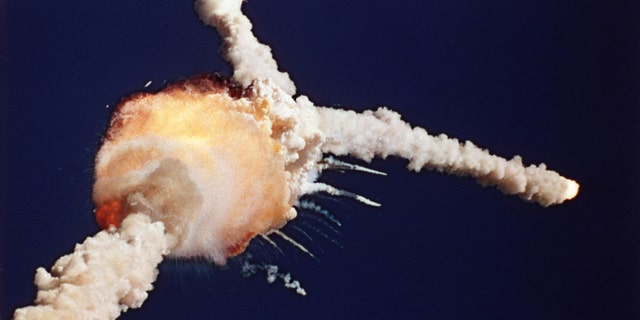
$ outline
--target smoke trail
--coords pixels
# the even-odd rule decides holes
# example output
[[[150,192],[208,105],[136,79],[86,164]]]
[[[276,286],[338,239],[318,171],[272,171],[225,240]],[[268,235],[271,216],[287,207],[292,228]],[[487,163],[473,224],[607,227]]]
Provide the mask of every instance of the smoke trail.
[[[269,78],[288,94],[293,95],[296,91],[295,85],[287,73],[278,71],[278,66],[271,53],[271,47],[260,43],[251,31],[252,25],[250,21],[241,11],[242,0],[219,1],[211,0],[197,0],[195,6],[200,18],[204,23],[215,27],[223,40],[225,57],[233,66],[235,80],[247,87],[256,79],[264,79]]]
[[[339,155],[349,155],[369,161],[376,156],[385,157],[392,155],[410,160],[409,168],[418,172],[423,168],[451,173],[460,176],[473,176],[480,184],[495,186],[506,194],[515,194],[528,201],[534,201],[544,206],[561,203],[576,196],[579,186],[575,181],[564,178],[554,171],[547,170],[545,165],[524,167],[519,155],[510,160],[493,155],[468,141],[461,143],[456,139],[450,138],[445,135],[431,136],[423,128],[417,127],[413,128],[401,119],[399,114],[385,108],[380,108],[374,112],[369,111],[359,114],[352,111],[326,108],[318,108],[320,130],[326,134],[326,140],[322,146],[323,151]]]
[[[139,308],[146,299],[158,274],[156,267],[162,260],[162,256],[168,254],[173,239],[164,235],[164,225],[160,222],[152,223],[148,215],[132,214],[125,219],[120,228],[114,231],[102,231],[87,239],[81,244],[76,245],[73,253],[62,257],[54,264],[50,273],[41,268],[36,270],[35,283],[39,290],[34,305],[18,309],[14,313],[15,320],[32,319],[114,319],[130,308]]]

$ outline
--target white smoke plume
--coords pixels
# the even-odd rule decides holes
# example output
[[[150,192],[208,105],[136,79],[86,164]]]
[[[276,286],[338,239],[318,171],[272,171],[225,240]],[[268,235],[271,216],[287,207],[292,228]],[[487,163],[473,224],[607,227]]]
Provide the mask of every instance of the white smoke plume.
[[[234,78],[245,87],[249,86],[254,79],[262,79],[269,78],[288,94],[293,95],[296,91],[295,85],[287,73],[278,71],[278,66],[272,55],[270,47],[259,42],[251,31],[252,25],[250,21],[241,11],[242,1],[235,0],[227,1],[197,0],[195,6],[203,23],[216,27],[224,43],[224,53],[227,60],[232,64],[234,72]]]
[[[38,289],[35,305],[17,309],[14,314],[15,320],[40,319],[114,319],[130,308],[139,308],[146,299],[158,274],[156,267],[168,253],[173,240],[166,236],[162,222],[152,222],[148,216],[139,214],[131,214],[123,222],[119,229],[112,231],[102,231],[87,239],[81,244],[77,244],[73,253],[59,258],[49,273],[43,267],[36,270],[35,283]]]
[[[322,146],[322,152],[338,155],[349,155],[369,161],[376,156],[384,158],[390,155],[410,159],[409,168],[418,172],[423,168],[445,172],[461,176],[472,176],[481,184],[495,186],[506,194],[515,194],[528,201],[533,201],[545,206],[561,203],[576,196],[579,186],[575,181],[564,178],[554,171],[547,170],[545,164],[524,167],[519,155],[510,160],[493,155],[468,141],[461,143],[456,139],[450,138],[443,134],[436,136],[429,135],[425,129],[418,127],[413,128],[400,118],[400,114],[385,108],[380,108],[374,112],[368,111],[360,114],[350,111],[327,108],[317,108],[320,119],[319,123],[320,129],[328,137]]]

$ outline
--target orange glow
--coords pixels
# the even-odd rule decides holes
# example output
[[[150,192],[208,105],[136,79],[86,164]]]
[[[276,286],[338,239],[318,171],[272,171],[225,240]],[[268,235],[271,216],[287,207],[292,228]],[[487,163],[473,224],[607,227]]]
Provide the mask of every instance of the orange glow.
[[[124,218],[121,201],[115,200],[108,200],[103,203],[96,208],[95,213],[96,219],[101,228],[108,229],[112,225],[115,227],[119,227],[120,223]]]
[[[255,235],[255,233],[251,232],[247,232],[247,233],[244,238],[227,249],[227,253],[228,257],[232,257],[244,252],[250,241]]]

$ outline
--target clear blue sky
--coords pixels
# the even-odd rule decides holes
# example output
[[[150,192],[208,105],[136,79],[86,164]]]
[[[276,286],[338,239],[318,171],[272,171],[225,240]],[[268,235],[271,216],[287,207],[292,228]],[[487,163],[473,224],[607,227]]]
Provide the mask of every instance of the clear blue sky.
[[[370,208],[347,199],[314,197],[343,222],[338,234],[308,214],[295,221],[288,231],[316,254],[317,261],[282,242],[282,253],[257,242],[248,249],[259,261],[272,261],[301,281],[309,294],[305,299],[277,285],[268,285],[262,275],[244,280],[233,263],[225,270],[201,262],[165,261],[155,289],[142,309],[125,314],[121,319],[226,319],[233,318],[296,319],[637,319],[640,315],[640,231],[638,171],[639,10],[631,1],[484,1],[462,0],[436,1],[283,1],[249,0],[245,5],[259,38],[271,45],[282,69],[289,71],[301,92],[318,104],[363,110],[385,105],[401,112],[408,121],[430,131],[470,140],[503,156],[522,155],[526,163],[544,163],[581,183],[581,194],[568,204],[545,209],[479,186],[472,181],[429,172],[409,173],[401,160],[374,161],[370,167],[387,172],[388,177],[330,173],[323,180],[382,202],[382,208]],[[26,1],[2,0],[5,12],[2,72],[5,92],[0,113],[3,129],[3,201],[0,214],[0,318],[8,318],[16,307],[31,303],[34,297],[33,276],[37,266],[49,268],[58,257],[71,251],[74,245],[98,230],[91,213],[92,160],[113,107],[122,96],[138,91],[151,79],[151,89],[198,72],[230,72],[218,52],[219,38],[213,29],[202,26],[188,1]],[[298,227],[314,237],[310,241],[292,227]]]

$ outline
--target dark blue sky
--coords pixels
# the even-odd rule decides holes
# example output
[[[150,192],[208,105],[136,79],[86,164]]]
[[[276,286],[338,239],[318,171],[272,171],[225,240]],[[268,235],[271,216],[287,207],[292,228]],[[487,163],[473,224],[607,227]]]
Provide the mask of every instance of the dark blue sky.
[[[478,186],[473,181],[427,172],[417,174],[405,171],[406,162],[397,159],[375,160],[370,167],[387,172],[388,177],[330,173],[321,179],[383,203],[382,208],[370,208],[347,199],[315,197],[344,223],[338,234],[308,214],[293,222],[288,231],[316,254],[317,261],[282,242],[282,253],[256,242],[249,248],[257,260],[275,262],[303,283],[309,295],[303,299],[279,285],[268,285],[262,275],[244,280],[234,264],[225,270],[202,263],[165,261],[154,290],[142,309],[124,314],[123,319],[225,318],[308,319],[637,319],[640,315],[640,239],[638,149],[640,45],[639,10],[627,1],[403,1],[281,1],[251,0],[244,5],[258,36],[272,47],[282,69],[290,72],[300,91],[317,104],[348,107],[359,110],[386,105],[402,113],[406,120],[429,131],[471,140],[501,156],[522,155],[526,163],[543,163],[582,184],[578,198],[561,206],[544,209]],[[1,110],[3,183],[0,254],[0,319],[8,318],[16,307],[31,303],[35,295],[33,276],[37,266],[49,268],[58,257],[71,251],[74,244],[99,230],[91,214],[92,160],[113,107],[122,96],[140,90],[151,79],[153,88],[198,72],[230,72],[218,53],[219,40],[214,30],[201,25],[188,1],[31,1],[1,0],[4,19],[0,75],[4,83]],[[293,226],[308,232],[315,240],[305,239]]]

